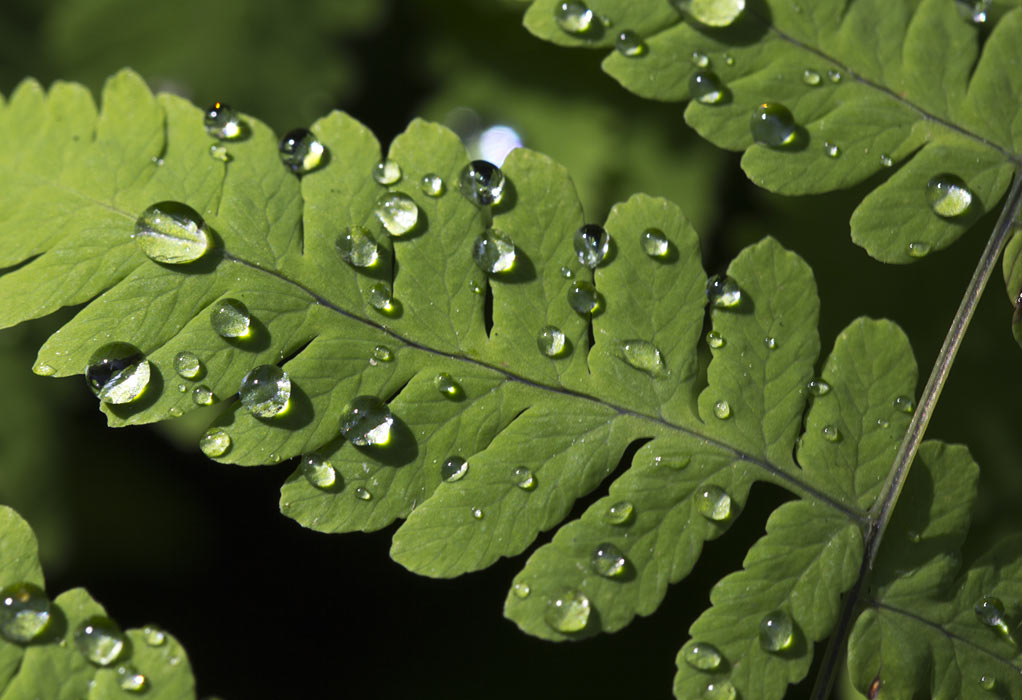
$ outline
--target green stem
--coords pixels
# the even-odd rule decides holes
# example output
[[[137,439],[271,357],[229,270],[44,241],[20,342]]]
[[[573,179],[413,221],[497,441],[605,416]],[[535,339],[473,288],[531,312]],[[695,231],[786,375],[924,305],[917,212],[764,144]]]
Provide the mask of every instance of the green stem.
[[[813,700],[825,700],[829,695],[859,601],[876,558],[879,547],[927,427],[967,329],[994,267],[997,263],[1012,231],[1012,225],[1022,209],[1022,174],[1017,171],[1006,202],[952,322],[923,392],[922,396],[897,453],[880,496],[869,513],[870,526],[866,535],[865,554],[857,581],[845,598],[839,620],[828,646],[812,695]]]

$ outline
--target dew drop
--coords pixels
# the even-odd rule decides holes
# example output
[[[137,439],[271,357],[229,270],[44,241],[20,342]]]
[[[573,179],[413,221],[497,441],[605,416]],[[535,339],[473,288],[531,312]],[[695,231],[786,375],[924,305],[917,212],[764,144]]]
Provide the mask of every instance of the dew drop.
[[[456,482],[463,478],[469,469],[469,465],[467,461],[459,456],[451,456],[441,466],[440,473],[441,479],[446,482]]]
[[[388,287],[383,283],[376,283],[369,287],[367,291],[367,301],[372,307],[385,314],[391,314],[397,311],[397,305]]]
[[[632,30],[623,30],[617,36],[615,40],[615,47],[618,52],[624,56],[630,58],[641,57],[647,52],[648,48],[644,41],[637,33]]]
[[[8,641],[19,644],[29,643],[43,633],[51,620],[51,601],[43,589],[33,583],[20,582],[5,586],[0,591],[0,636]]]
[[[808,68],[803,71],[802,78],[802,82],[807,85],[813,87],[819,86],[822,82],[822,78],[819,72]]]
[[[281,140],[279,146],[279,153],[283,164],[293,172],[300,175],[310,172],[320,166],[323,162],[326,151],[324,147],[308,129],[300,128],[288,132]]]
[[[88,618],[79,625],[74,633],[74,642],[80,653],[90,662],[99,666],[109,666],[119,658],[125,647],[125,638],[123,633],[114,621],[104,616],[97,615]]]
[[[551,325],[547,325],[540,329],[537,335],[537,345],[541,353],[549,357],[558,357],[565,351],[566,343],[566,335],[558,328]]]
[[[573,246],[579,261],[582,265],[590,269],[595,269],[605,258],[609,250],[610,236],[601,225],[594,224],[584,224],[573,235]]]
[[[777,103],[763,103],[754,110],[750,123],[753,137],[756,142],[762,145],[774,148],[780,148],[792,145],[795,141],[797,133],[794,117],[786,107]]]
[[[838,71],[833,69],[829,69],[827,73],[828,80],[833,83],[839,83],[842,79],[842,74]]]
[[[210,146],[208,153],[212,159],[225,163],[230,162],[232,157],[225,147],[221,145],[214,144]]]
[[[912,242],[907,245],[907,252],[909,256],[917,258],[925,257],[931,251],[931,247],[930,243],[917,241],[918,242]]]
[[[574,275],[572,271],[566,266],[560,266],[560,276],[566,279],[571,279]]]
[[[53,376],[56,372],[56,368],[48,364],[40,364],[33,367],[33,372],[40,376]]]
[[[775,338],[771,336],[766,336],[763,340],[764,345],[767,349],[772,350],[776,349],[779,346]]]
[[[663,373],[665,369],[662,356],[658,348],[651,342],[638,339],[624,341],[622,347],[623,357],[630,366],[650,374],[658,374]]]
[[[461,172],[459,180],[459,190],[470,201],[479,206],[492,206],[500,203],[502,199],[505,185],[505,177],[497,166],[485,160],[475,160],[465,166]]]
[[[210,315],[211,324],[215,332],[223,338],[242,338],[248,336],[250,332],[251,320],[247,307],[240,301],[232,298],[226,298],[219,301],[212,307]]]
[[[623,525],[630,521],[634,512],[634,505],[630,502],[626,500],[617,502],[608,507],[603,518],[606,523],[613,525]]]
[[[163,201],[150,206],[143,211],[137,219],[132,237],[146,256],[157,262],[172,264],[185,264],[200,259],[211,247],[211,238],[200,215],[192,208],[179,202]]]
[[[339,234],[335,242],[335,247],[342,259],[347,263],[355,267],[364,268],[374,266],[379,259],[379,246],[372,234],[366,227],[355,225],[348,227]]]
[[[336,471],[330,462],[317,454],[312,453],[302,457],[300,465],[301,471],[306,480],[313,486],[320,489],[329,489],[335,486],[337,482],[337,475]]]
[[[448,398],[455,399],[461,398],[464,394],[462,387],[458,383],[449,373],[443,372],[437,375],[434,379],[434,384],[439,392],[444,396]]]
[[[703,671],[713,671],[720,667],[723,657],[717,648],[710,644],[706,643],[690,641],[683,649],[683,656],[686,663],[692,668]]]
[[[132,402],[141,396],[150,381],[150,364],[138,349],[128,343],[116,342],[102,346],[93,353],[85,370],[86,381],[92,391],[102,402],[110,404],[123,404]]]
[[[781,652],[791,647],[794,639],[794,624],[790,616],[782,610],[777,610],[765,616],[761,621],[759,627],[759,641],[762,648],[769,652]]]
[[[729,404],[726,400],[719,400],[713,404],[713,414],[719,419],[723,420],[728,419],[731,415],[731,408]]]
[[[522,582],[518,582],[513,585],[513,592],[516,597],[520,599],[525,599],[531,594],[531,587],[526,583]]]
[[[215,428],[206,432],[200,439],[199,445],[202,452],[208,457],[213,458],[221,456],[227,452],[231,444],[231,439],[228,433],[222,429]]]
[[[729,54],[725,54],[724,59],[725,65],[729,66],[733,66],[735,64],[735,60],[734,57]]]
[[[570,307],[576,312],[583,315],[590,314],[597,310],[599,303],[599,296],[593,284],[583,280],[575,280],[569,288],[567,294],[567,299]]]
[[[927,184],[926,188],[927,198],[934,212],[938,215],[945,218],[951,218],[963,215],[969,210],[973,200],[973,194],[959,177],[951,174],[941,174],[932,178]]]
[[[415,227],[418,221],[419,213],[419,208],[409,196],[401,192],[390,192],[382,196],[377,200],[374,212],[376,216],[391,235],[397,237],[405,235]]]
[[[889,421],[883,418],[877,418],[877,424],[879,428],[885,429],[889,427],[890,425]]]
[[[706,293],[710,305],[716,308],[733,308],[739,305],[742,297],[741,289],[733,279],[727,276],[714,275],[707,280]]]
[[[671,4],[677,9],[701,24],[712,27],[723,27],[732,24],[741,14],[745,8],[745,0],[671,0]]]
[[[830,442],[835,443],[841,441],[841,434],[839,430],[836,426],[828,424],[821,429],[821,433],[824,439]]]
[[[491,275],[503,273],[513,268],[516,257],[516,250],[512,239],[498,229],[490,228],[477,237],[473,243],[472,254],[475,264],[486,273]]]
[[[147,625],[142,630],[144,643],[151,647],[158,647],[164,645],[167,640],[167,635],[163,629],[155,625]]]
[[[824,379],[813,379],[808,382],[807,387],[810,394],[817,397],[826,395],[830,392],[831,386]]]
[[[823,144],[823,148],[824,152],[828,157],[832,158],[836,158],[841,155],[841,151],[840,147],[833,143],[829,141],[825,141]]]
[[[627,565],[627,560],[619,548],[613,544],[605,542],[597,546],[593,551],[590,558],[591,568],[599,575],[608,578],[614,578],[620,576],[625,572]]]
[[[698,68],[708,68],[711,64],[709,56],[699,51],[693,51],[691,55],[691,63]]]
[[[737,691],[731,681],[724,679],[718,679],[708,683],[703,691],[702,696],[703,700],[736,700],[737,696]]]
[[[402,170],[397,162],[389,158],[385,158],[377,163],[373,169],[373,179],[378,183],[385,186],[394,184],[400,180],[402,176]]]
[[[995,690],[996,686],[996,680],[992,675],[982,674],[978,679],[978,683],[982,689],[989,691]]]
[[[393,360],[393,353],[387,346],[379,345],[373,349],[373,358],[382,362],[389,362]]]
[[[975,603],[974,609],[977,616],[982,623],[987,626],[995,629],[1003,636],[1007,639],[1011,640],[1011,635],[1010,628],[1006,620],[1004,603],[998,598],[993,596],[985,596]]]
[[[199,385],[194,388],[192,392],[192,399],[195,404],[201,406],[210,406],[214,401],[214,395],[211,389],[204,385]]]
[[[694,73],[689,79],[689,92],[698,102],[708,105],[720,104],[724,101],[726,94],[726,87],[716,74],[705,70]]]
[[[354,445],[359,447],[384,445],[389,442],[394,419],[387,405],[377,397],[369,395],[364,395],[357,397],[344,407],[340,420],[340,430],[343,436]]]
[[[980,25],[985,23],[988,18],[988,12],[992,3],[991,0],[956,0],[955,4],[961,17],[967,21],[975,25]]]
[[[420,185],[421,191],[427,196],[435,198],[442,196],[445,191],[445,184],[441,176],[435,173],[428,173],[421,178]]]
[[[183,410],[180,408],[175,406],[168,409],[168,413],[171,417],[176,418],[183,416]]]
[[[525,466],[518,466],[512,470],[512,481],[515,485],[523,490],[530,491],[536,487],[536,479],[531,470]]]
[[[211,136],[220,140],[229,140],[236,139],[242,136],[244,130],[240,117],[228,104],[217,101],[213,103],[205,112],[203,120],[206,131]]]
[[[372,495],[370,491],[363,487],[359,486],[360,487],[355,488],[354,493],[355,497],[359,499],[364,501],[368,501],[372,499]]]
[[[587,596],[579,591],[571,589],[549,600],[544,617],[547,624],[555,630],[564,633],[572,633],[582,631],[587,625],[591,609],[590,602]]]
[[[471,514],[474,519],[479,520],[483,519],[485,513],[479,508],[475,507],[471,509]]]
[[[886,168],[892,167],[894,162],[892,158],[887,154],[882,153],[880,156],[880,161],[882,166]]]
[[[256,367],[247,373],[242,380],[239,389],[239,397],[242,405],[254,415],[263,418],[270,418],[284,412],[288,406],[291,390],[291,381],[287,373],[276,365],[262,365]]]
[[[118,684],[121,689],[128,692],[137,693],[144,692],[148,687],[148,680],[146,676],[138,671],[132,664],[122,664],[117,667],[116,671],[118,678]]]
[[[728,493],[716,485],[709,485],[696,492],[695,496],[697,509],[702,516],[710,520],[719,522],[730,518],[732,501]]]
[[[194,379],[201,373],[202,367],[200,360],[194,353],[183,351],[176,354],[174,361],[174,367],[177,374],[183,378],[190,379]]]
[[[649,257],[656,258],[664,258],[669,252],[670,248],[670,244],[667,237],[661,230],[654,228],[650,228],[643,231],[640,235],[640,242],[644,251]]]
[[[892,400],[894,409],[902,413],[911,414],[915,411],[915,400],[909,396],[901,395]]]
[[[591,31],[594,25],[595,16],[593,12],[585,3],[575,0],[570,0],[556,5],[554,9],[554,18],[561,30],[571,35],[583,35]]]
[[[726,344],[725,338],[718,331],[712,330],[707,333],[705,340],[709,348],[718,349],[722,347]]]
[[[178,391],[181,393],[185,393],[187,390],[187,386],[183,383],[179,383],[177,386]]]

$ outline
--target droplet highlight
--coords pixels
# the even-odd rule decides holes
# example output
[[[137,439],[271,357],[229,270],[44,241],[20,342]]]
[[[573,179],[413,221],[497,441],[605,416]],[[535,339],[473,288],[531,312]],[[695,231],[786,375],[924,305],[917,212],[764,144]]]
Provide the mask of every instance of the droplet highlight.
[[[17,644],[26,644],[38,638],[46,629],[51,619],[51,601],[43,589],[33,583],[20,582],[5,586],[0,591],[0,637]]]
[[[322,164],[327,150],[308,129],[300,128],[288,132],[281,140],[279,146],[279,153],[283,164],[296,174],[301,175],[311,172]]]
[[[781,148],[792,145],[796,141],[797,132],[795,120],[791,112],[783,105],[776,103],[763,103],[754,110],[750,124],[753,138],[759,144],[773,148]]]
[[[157,262],[169,264],[185,264],[200,259],[211,247],[211,237],[200,215],[192,208],[179,202],[165,201],[148,206],[137,218],[132,238],[146,256]]]
[[[251,324],[251,317],[246,306],[238,299],[226,298],[217,302],[211,309],[210,318],[211,324],[215,332],[223,338],[243,338],[249,336]]]
[[[206,109],[203,119],[204,127],[209,135],[220,140],[230,140],[240,138],[243,134],[243,124],[237,113],[228,104],[217,101]]]
[[[141,351],[129,344],[121,342],[114,342],[100,347],[92,355],[85,370],[85,379],[91,390],[102,402],[110,404],[125,404],[136,400],[142,395],[150,380],[150,364]]]
[[[498,229],[490,228],[475,239],[472,249],[473,260],[478,267],[488,274],[494,275],[509,271],[513,268],[516,257],[516,249],[512,239]]]
[[[245,375],[239,387],[239,397],[242,405],[254,415],[261,418],[271,418],[283,412],[287,409],[291,391],[291,382],[287,372],[275,365],[262,365],[254,368]]]
[[[562,633],[568,634],[582,631],[587,625],[591,609],[590,601],[586,595],[576,590],[566,590],[560,595],[549,600],[544,617],[547,624],[555,630]]]
[[[358,396],[343,408],[340,420],[340,430],[343,436],[354,445],[359,447],[384,445],[389,442],[394,419],[386,403],[374,396]]]

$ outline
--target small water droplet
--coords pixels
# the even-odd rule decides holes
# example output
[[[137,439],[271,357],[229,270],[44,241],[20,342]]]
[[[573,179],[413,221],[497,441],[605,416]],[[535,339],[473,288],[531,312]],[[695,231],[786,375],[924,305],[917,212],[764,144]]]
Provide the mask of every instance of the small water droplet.
[[[882,166],[886,168],[892,167],[894,162],[892,158],[887,154],[882,153],[880,156],[880,161]]]
[[[549,357],[558,357],[565,351],[566,345],[566,335],[558,328],[551,325],[542,327],[537,335],[537,345],[541,353]]]
[[[764,346],[769,350],[773,350],[777,348],[778,344],[775,338],[771,336],[768,336],[763,339]]]
[[[372,494],[365,488],[360,486],[354,489],[354,493],[355,497],[359,499],[364,501],[368,501],[372,499]]]
[[[961,178],[951,174],[939,174],[928,181],[926,188],[927,198],[934,212],[938,215],[945,218],[953,218],[967,213],[973,201],[973,195]]]
[[[390,192],[382,196],[377,200],[374,212],[387,231],[394,237],[400,237],[411,231],[417,225],[419,214],[419,208],[411,197],[401,192]]]
[[[712,330],[707,333],[705,339],[707,344],[710,348],[717,349],[723,347],[726,343],[725,339],[718,331]]]
[[[833,83],[839,83],[842,79],[842,74],[838,71],[834,69],[828,69],[827,74],[828,80]]]
[[[641,37],[634,30],[623,30],[617,36],[615,40],[615,49],[624,56],[632,58],[643,56],[648,50],[647,46]]]
[[[322,489],[329,489],[335,486],[337,482],[337,475],[336,471],[330,462],[314,452],[302,457],[301,464],[301,471],[306,480],[314,487]]]
[[[726,400],[719,400],[713,404],[713,412],[716,417],[721,420],[728,419],[731,415],[731,408],[729,404]]]
[[[400,180],[402,176],[402,170],[397,162],[389,158],[384,158],[375,165],[373,171],[373,179],[378,183],[385,186],[394,184]]]
[[[591,567],[598,575],[608,578],[614,578],[620,576],[625,572],[627,565],[627,560],[619,548],[613,544],[605,542],[597,546],[593,551],[590,558]]]
[[[554,9],[554,18],[561,30],[571,35],[584,35],[593,29],[595,16],[593,12],[585,3],[575,0],[570,0],[556,5]]]
[[[513,592],[516,597],[520,599],[525,599],[530,595],[531,591],[531,587],[527,583],[521,582],[516,582],[513,587]]]
[[[132,237],[146,256],[157,262],[172,264],[183,264],[192,262],[202,257],[211,247],[211,238],[200,215],[192,208],[179,202],[163,201],[150,206],[143,211],[137,219]]]
[[[813,379],[808,382],[807,387],[810,394],[817,397],[825,395],[831,391],[831,386],[824,379]]]
[[[177,386],[178,391],[181,393],[185,393],[187,390],[187,386],[183,383],[179,383]]]
[[[706,26],[715,27],[723,27],[732,24],[741,14],[745,8],[745,0],[670,0],[672,5],[679,11]]]
[[[702,696],[703,700],[737,700],[737,691],[731,681],[724,679],[718,679],[708,683],[703,691]]]
[[[583,315],[590,314],[597,310],[599,303],[599,296],[593,284],[583,280],[576,280],[570,286],[567,293],[567,299],[570,307],[576,312]]]
[[[227,163],[231,161],[232,157],[226,148],[222,145],[212,144],[210,147],[208,152],[211,158],[220,162]]]
[[[880,428],[884,429],[889,428],[890,424],[888,420],[882,418],[878,418],[877,420],[877,424]]]
[[[982,25],[987,21],[988,13],[992,3],[991,0],[956,0],[955,4],[961,17],[972,24],[977,25]]]
[[[808,68],[803,71],[802,78],[802,82],[807,85],[813,87],[818,86],[822,83],[822,78],[819,72]]]
[[[175,406],[168,409],[168,413],[170,417],[177,418],[183,416],[183,410],[180,408]]]
[[[394,314],[397,310],[397,305],[388,287],[383,283],[377,283],[370,286],[367,292],[367,301],[372,307],[385,314]]]
[[[921,540],[921,535],[918,531],[910,530],[906,533],[910,542],[914,544],[918,544]]]
[[[242,136],[244,132],[243,124],[239,116],[228,104],[217,101],[207,108],[203,118],[205,129],[209,135],[220,140],[229,140],[236,139]]]
[[[735,65],[735,61],[734,57],[729,54],[725,54],[724,59],[725,65],[730,66],[731,66]]]
[[[109,618],[97,615],[88,618],[79,625],[74,634],[74,641],[77,648],[82,655],[93,664],[100,666],[107,666],[115,662],[125,649],[125,638],[123,633],[115,622]]]
[[[828,424],[821,429],[821,433],[825,440],[833,443],[841,441],[841,434],[839,430],[836,426]]]
[[[902,413],[911,414],[915,411],[915,400],[909,396],[901,395],[892,400],[894,409]]]
[[[662,356],[659,350],[653,343],[638,339],[626,340],[622,345],[623,358],[628,364],[637,369],[655,375],[663,373],[665,369]]]
[[[574,233],[573,240],[573,246],[579,261],[582,265],[590,269],[595,269],[605,258],[609,249],[610,237],[603,227],[596,224],[585,224]]]
[[[467,461],[459,456],[451,456],[441,466],[440,473],[441,479],[446,482],[456,482],[463,478],[469,469],[469,465]]]
[[[300,175],[311,172],[323,163],[326,149],[308,129],[300,128],[288,132],[281,140],[279,146],[279,153],[283,164],[293,172]]]
[[[587,596],[579,591],[569,589],[548,601],[547,607],[544,617],[548,625],[557,631],[564,633],[572,633],[582,631],[587,625],[591,609],[590,602]]]
[[[241,382],[239,389],[239,397],[242,405],[254,415],[263,418],[269,418],[286,411],[291,393],[291,382],[287,372],[275,365],[262,365],[254,368],[245,375]]]
[[[384,445],[388,443],[390,439],[391,429],[394,419],[387,405],[377,397],[369,395],[364,395],[357,397],[344,407],[340,420],[340,430],[343,436],[354,445],[359,447]]]
[[[512,480],[515,485],[523,490],[530,491],[536,487],[536,479],[531,470],[525,466],[518,466],[512,470]]]
[[[33,583],[20,582],[5,586],[0,592],[0,637],[17,644],[26,644],[37,638],[47,627],[51,618],[51,601],[43,589]]]
[[[985,596],[977,601],[974,607],[975,612],[981,623],[996,630],[1009,641],[1013,641],[1010,629],[1006,617],[1004,604],[999,598],[992,596]]]
[[[470,201],[479,206],[491,206],[499,204],[502,199],[505,183],[505,178],[502,172],[496,165],[484,160],[475,160],[465,166],[461,172],[459,180],[459,190]]]
[[[762,648],[767,651],[777,653],[790,648],[794,640],[794,624],[790,616],[782,610],[777,610],[765,616],[759,624],[759,641]]]
[[[570,279],[573,278],[574,274],[567,266],[560,266],[560,276],[566,279]]]
[[[479,508],[472,508],[471,513],[472,517],[477,520],[481,520],[484,516],[484,512]]]
[[[840,147],[833,143],[829,141],[825,141],[823,144],[823,149],[826,155],[831,158],[836,158],[841,155],[841,151]]]
[[[208,457],[213,458],[221,456],[227,452],[231,444],[231,439],[228,433],[222,429],[218,428],[214,428],[206,432],[200,439],[199,445],[202,452]]]
[[[634,508],[632,503],[626,500],[617,502],[608,507],[603,519],[607,523],[613,525],[620,525],[625,524],[630,521],[634,512]]]
[[[644,251],[649,257],[656,258],[663,258],[669,253],[670,247],[669,241],[665,234],[660,230],[655,228],[650,228],[643,231],[640,235],[640,242]]]
[[[719,522],[728,519],[731,513],[732,500],[728,493],[716,485],[708,485],[696,491],[695,495],[697,510],[704,517],[710,520]]]
[[[445,397],[453,399],[458,399],[464,396],[463,389],[449,373],[443,372],[437,375],[434,379],[434,384],[439,392]]]
[[[387,346],[379,345],[374,348],[373,355],[374,359],[383,362],[389,362],[393,360],[393,353]]]
[[[186,351],[178,352],[174,359],[174,367],[177,374],[183,378],[190,379],[196,378],[202,372],[202,366],[198,357],[193,353]]]
[[[422,177],[420,183],[421,191],[427,196],[435,198],[442,196],[445,191],[445,184],[441,176],[435,173],[428,173]]]
[[[470,290],[473,294],[482,295],[484,294],[484,287],[474,280],[469,280],[468,286]]]
[[[907,247],[908,256],[919,258],[924,257],[931,251],[931,245],[926,242],[917,241],[909,243]]]
[[[753,137],[756,142],[762,145],[774,148],[780,148],[791,145],[795,142],[797,134],[795,121],[791,112],[783,105],[776,103],[763,103],[754,110],[750,123]]]
[[[196,405],[203,406],[210,406],[214,401],[214,395],[211,389],[204,385],[199,385],[194,388],[192,394],[193,401]]]
[[[122,664],[117,667],[116,671],[118,678],[118,684],[121,689],[128,692],[137,693],[144,692],[148,686],[148,680],[146,676],[138,671],[132,664]]]
[[[742,296],[741,289],[733,279],[727,276],[714,275],[707,280],[706,292],[708,300],[711,306],[717,308],[734,308],[740,304]]]
[[[708,55],[698,51],[693,51],[691,55],[691,61],[694,66],[704,69],[709,67],[711,63]]]
[[[211,324],[215,332],[223,338],[240,338],[247,337],[250,333],[251,317],[246,306],[238,299],[226,298],[219,301],[212,307],[210,315]]]
[[[723,661],[723,657],[719,650],[712,645],[707,643],[690,641],[683,649],[683,657],[687,664],[693,668],[704,671],[713,671],[720,667]]]
[[[516,257],[516,249],[512,239],[497,229],[489,228],[474,240],[472,251],[473,259],[477,266],[488,274],[495,275],[511,270],[514,265]]]
[[[123,404],[132,402],[141,396],[150,381],[150,365],[141,351],[128,343],[116,342],[102,346],[93,353],[85,370],[85,379],[91,390],[102,402],[110,404]]]
[[[708,70],[695,72],[689,79],[689,92],[698,102],[708,105],[722,104],[726,96],[726,88],[724,84],[716,74]]]
[[[335,242],[335,246],[341,258],[347,263],[355,267],[364,268],[374,266],[379,259],[379,245],[370,231],[366,227],[354,225],[348,227],[339,234]]]
[[[992,675],[982,674],[978,679],[978,683],[982,689],[989,691],[993,691],[996,687],[996,679]]]
[[[158,647],[164,645],[167,640],[167,634],[163,629],[155,625],[146,625],[142,630],[144,642],[149,646],[154,647]]]
[[[56,372],[56,368],[48,364],[42,363],[44,364],[39,364],[33,367],[33,372],[40,376],[53,376]]]

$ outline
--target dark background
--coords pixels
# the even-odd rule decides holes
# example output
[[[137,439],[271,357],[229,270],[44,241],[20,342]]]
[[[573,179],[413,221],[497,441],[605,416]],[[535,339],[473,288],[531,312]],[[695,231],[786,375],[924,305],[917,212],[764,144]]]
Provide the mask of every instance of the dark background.
[[[35,350],[74,310],[0,333],[0,501],[18,509],[37,531],[51,593],[83,585],[127,628],[156,621],[177,636],[189,651],[200,694],[227,698],[366,697],[669,697],[676,654],[716,579],[740,566],[746,548],[761,535],[767,514],[787,496],[775,487],[756,486],[740,519],[726,536],[710,544],[690,577],[671,588],[660,611],[616,634],[573,644],[552,644],[525,636],[500,614],[506,590],[528,553],[456,580],[435,581],[410,574],[387,557],[393,527],[374,534],[325,535],[305,530],[278,513],[278,489],[295,464],[245,469],[210,463],[194,447],[207,417],[190,417],[147,428],[110,431],[81,379],[47,380],[30,373]],[[848,215],[872,184],[826,196],[784,200],[755,189],[743,178],[736,157],[697,140],[681,119],[684,105],[642,102],[599,71],[600,52],[558,49],[533,38],[519,26],[523,3],[482,0],[381,2],[376,0],[242,2],[101,0],[7,0],[0,9],[0,89],[6,94],[24,77],[79,80],[98,91],[104,78],[125,65],[140,71],[154,88],[179,92],[202,106],[219,98],[283,131],[309,123],[333,108],[344,109],[373,129],[384,146],[416,115],[444,122],[458,106],[473,109],[482,125],[512,124],[526,143],[569,166],[590,220],[602,220],[612,204],[640,190],[680,202],[703,236],[706,268],[719,271],[742,246],[771,234],[813,264],[823,303],[821,330],[825,354],[838,330],[859,315],[894,318],[911,336],[924,379],[992,224],[989,216],[951,250],[910,267],[883,266],[849,242]],[[929,434],[969,445],[984,471],[970,553],[1004,531],[1019,528],[1020,356],[1007,328],[1011,310],[996,278],[979,309]]]

